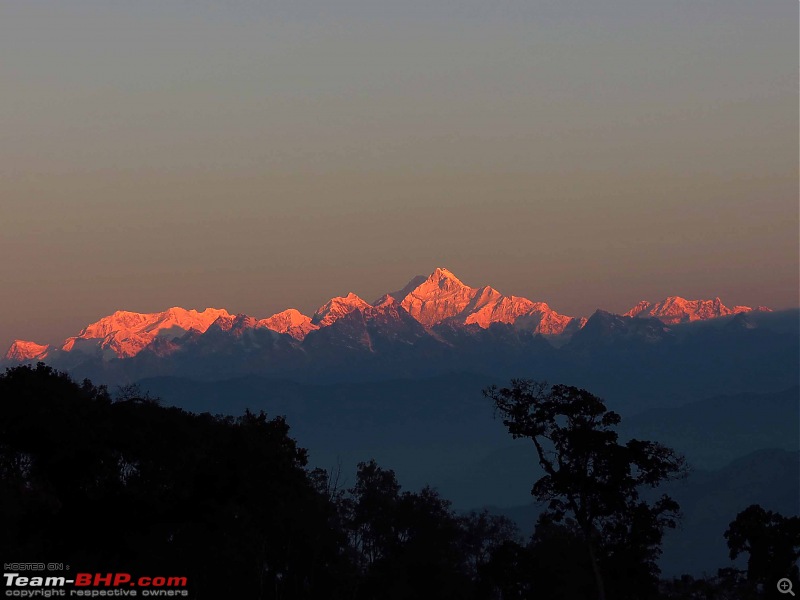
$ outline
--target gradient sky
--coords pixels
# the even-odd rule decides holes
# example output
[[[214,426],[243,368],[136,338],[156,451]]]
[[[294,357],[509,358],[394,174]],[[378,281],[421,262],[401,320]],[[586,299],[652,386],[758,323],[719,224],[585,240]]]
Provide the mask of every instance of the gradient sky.
[[[309,314],[332,296],[354,292],[369,300],[441,265],[467,282],[545,302],[566,315],[587,315],[598,307],[622,312],[641,299],[721,297],[726,304],[798,306],[798,3],[794,0],[662,0],[328,1],[196,0],[8,0],[0,9],[0,346],[18,338],[54,343],[118,308],[149,313],[176,305],[192,308],[221,307],[262,318],[291,305]]]

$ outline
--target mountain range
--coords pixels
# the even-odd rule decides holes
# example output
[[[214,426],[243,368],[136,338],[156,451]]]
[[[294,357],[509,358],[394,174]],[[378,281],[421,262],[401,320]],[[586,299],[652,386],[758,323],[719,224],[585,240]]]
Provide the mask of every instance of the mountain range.
[[[353,473],[358,462],[374,458],[382,465],[394,469],[406,488],[432,484],[462,509],[493,504],[515,519],[528,535],[538,512],[529,506],[530,488],[538,473],[533,445],[511,438],[481,391],[491,385],[506,385],[509,378],[524,377],[582,387],[604,398],[609,407],[623,415],[622,436],[657,440],[685,454],[696,471],[676,494],[685,510],[687,526],[667,539],[662,564],[665,573],[697,572],[727,563],[722,531],[735,513],[754,501],[787,514],[797,514],[797,383],[800,378],[800,310],[772,311],[763,307],[726,306],[719,300],[689,300],[674,296],[655,303],[640,301],[623,315],[600,310],[587,317],[561,315],[543,302],[502,294],[490,286],[471,287],[441,267],[369,302],[352,293],[330,299],[310,316],[291,308],[263,319],[222,309],[188,310],[176,307],[157,313],[116,312],[89,325],[57,346],[16,339],[1,362],[8,365],[41,360],[73,377],[111,386],[130,384],[170,405],[194,411],[239,415],[246,409],[285,416],[301,446],[308,449],[312,465]]]
[[[233,314],[224,309],[208,308],[200,312],[176,307],[157,313],[118,311],[87,326],[75,336],[67,338],[60,346],[44,345],[24,340],[15,340],[5,355],[6,361],[63,360],[66,353],[75,355],[68,363],[76,363],[76,356],[104,360],[132,358],[146,351],[161,356],[175,353],[190,345],[225,337],[249,340],[254,344],[275,344],[278,336],[287,336],[286,344],[301,348],[308,337],[310,346],[332,343],[363,347],[373,351],[382,344],[373,335],[384,335],[394,343],[412,344],[427,336],[442,342],[442,336],[436,334],[436,328],[469,330],[477,327],[486,331],[494,324],[511,325],[515,331],[566,338],[585,327],[589,318],[561,315],[544,302],[535,302],[520,296],[506,296],[490,286],[476,288],[466,285],[447,269],[437,268],[427,277],[417,276],[401,289],[384,295],[371,304],[352,293],[331,299],[309,317],[291,308],[263,319]],[[655,327],[691,322],[756,311],[769,311],[764,307],[752,308],[745,306],[726,307],[719,298],[712,300],[688,300],[675,296],[653,304],[643,300],[622,316],[632,318],[657,320]],[[339,331],[322,334],[322,330],[338,325]]]

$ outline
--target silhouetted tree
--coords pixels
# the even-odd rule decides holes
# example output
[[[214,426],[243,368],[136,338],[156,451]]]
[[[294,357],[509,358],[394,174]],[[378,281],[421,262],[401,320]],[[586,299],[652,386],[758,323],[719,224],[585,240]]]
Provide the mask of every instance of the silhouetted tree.
[[[151,574],[162,572],[187,576],[197,598],[222,597],[257,598],[345,598],[355,572],[348,563],[345,537],[337,527],[335,506],[319,491],[305,469],[307,455],[289,436],[286,421],[248,412],[240,418],[196,415],[174,408],[166,408],[130,389],[114,402],[105,389],[85,381],[80,384],[44,365],[11,368],[0,376],[0,503],[5,525],[0,530],[0,553],[20,561],[39,561],[53,556],[86,570],[118,570]]]
[[[355,486],[351,489],[347,503],[348,517],[348,526],[352,546],[356,549],[363,569],[367,569],[375,562],[391,554],[396,546],[400,543],[397,521],[398,506],[400,501],[400,486],[393,471],[381,469],[374,460],[367,463],[360,463],[358,467]]]
[[[452,512],[449,502],[441,498],[435,490],[427,487],[418,492],[401,492],[393,471],[379,467],[374,460],[359,464],[355,485],[344,500],[345,523],[362,572],[362,582],[356,597],[365,599],[468,598],[472,595],[473,582],[468,571],[463,532],[458,517]]]
[[[770,593],[780,578],[790,578],[796,589],[800,583],[797,563],[800,558],[800,517],[786,517],[778,513],[765,510],[759,505],[751,505],[735,517],[724,534],[730,553],[730,557],[733,561],[742,553],[748,553],[747,578],[749,582],[763,585]]]
[[[529,548],[532,560],[535,565],[534,588],[537,597],[552,600],[575,600],[592,598],[595,594],[596,588],[590,557],[586,550],[581,531],[572,519],[564,519],[560,522],[555,522],[550,514],[544,513],[538,520],[534,534],[529,543]]]
[[[666,600],[758,600],[760,595],[754,586],[745,580],[743,572],[736,569],[726,568],[718,570],[717,576],[708,576],[701,578],[685,575],[661,583],[661,599]]]
[[[481,574],[478,584],[479,598],[498,598],[502,600],[532,600],[537,597],[534,592],[538,568],[529,545],[524,546],[513,540],[507,540],[494,548],[487,563],[481,568]]]
[[[507,517],[490,513],[487,508],[480,511],[471,511],[459,517],[459,524],[462,530],[462,539],[460,545],[466,555],[467,565],[473,577],[477,577],[482,569],[488,562],[493,552],[505,542],[510,540],[517,541],[518,531],[516,524]]]
[[[640,490],[685,475],[685,461],[673,451],[655,442],[632,440],[622,445],[614,428],[620,423],[620,415],[607,410],[603,401],[585,390],[562,385],[548,387],[545,383],[516,379],[509,388],[490,387],[483,392],[491,399],[513,438],[523,437],[532,440],[545,475],[535,482],[531,494],[538,499],[548,503],[547,517],[554,523],[564,522],[578,532],[586,549],[596,585],[598,598],[645,598],[656,594],[658,569],[656,563],[664,530],[675,526],[680,506],[666,494],[651,503],[641,498]]]
[[[528,600],[579,600],[593,597],[596,587],[587,553],[581,536],[567,523],[555,523],[544,514],[537,523],[533,536],[524,546],[512,540],[507,540],[493,549],[489,560],[482,570],[483,597]]]

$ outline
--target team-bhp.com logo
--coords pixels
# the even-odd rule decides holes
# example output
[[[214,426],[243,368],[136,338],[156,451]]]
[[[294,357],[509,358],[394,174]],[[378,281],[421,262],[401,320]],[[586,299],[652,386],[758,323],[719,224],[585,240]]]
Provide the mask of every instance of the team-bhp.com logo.
[[[188,597],[187,577],[143,576],[135,577],[128,573],[76,573],[71,579],[64,576],[37,576],[5,572],[3,576],[6,589],[5,596],[24,598],[76,597],[140,597]]]

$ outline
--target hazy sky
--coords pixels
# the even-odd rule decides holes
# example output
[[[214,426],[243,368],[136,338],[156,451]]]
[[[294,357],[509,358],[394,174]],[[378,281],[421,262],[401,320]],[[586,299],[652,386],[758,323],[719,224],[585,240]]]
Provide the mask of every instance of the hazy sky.
[[[441,265],[472,286],[490,284],[504,293],[522,295],[570,315],[588,315],[597,307],[622,312],[641,299],[721,297],[726,304],[798,306],[798,2],[778,0],[552,0],[392,0],[185,0],[6,0],[0,10],[0,347],[17,338],[54,343],[116,309],[150,312],[178,305],[193,309],[214,306],[263,318],[290,305],[309,313],[332,296],[354,292],[369,300]]]

